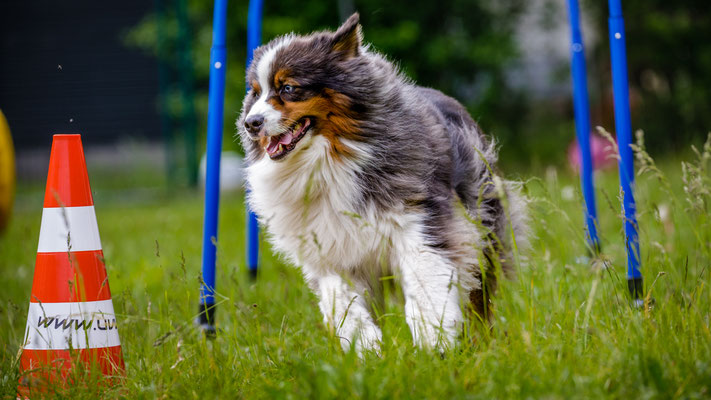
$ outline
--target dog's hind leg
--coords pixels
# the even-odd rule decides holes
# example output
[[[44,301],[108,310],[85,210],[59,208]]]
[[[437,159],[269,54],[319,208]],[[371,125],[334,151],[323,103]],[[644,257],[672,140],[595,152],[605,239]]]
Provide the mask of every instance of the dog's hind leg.
[[[454,158],[454,176],[453,183],[455,191],[471,217],[481,228],[487,240],[483,250],[489,258],[496,261],[508,276],[512,276],[514,263],[512,250],[525,245],[527,220],[526,212],[527,206],[526,198],[521,194],[519,183],[502,179],[498,174],[495,166],[497,157],[495,144],[485,137],[473,121],[469,124],[460,126],[450,125]]]
[[[500,265],[506,276],[512,276],[514,272],[514,250],[527,248],[527,199],[521,194],[519,182],[504,180],[488,171],[478,181],[473,180],[462,182],[456,188],[456,192],[467,210],[474,223],[481,226],[486,239],[482,250],[489,260],[488,267],[493,266],[493,261]]]
[[[324,323],[331,329],[335,331],[335,335],[340,339],[343,350],[348,351],[354,344],[356,352],[361,356],[365,350],[379,351],[382,334],[378,326],[374,323],[367,306],[365,295],[366,286],[364,282],[354,281],[348,282],[338,274],[327,274],[311,280],[314,291],[319,298],[319,305],[324,317]]]

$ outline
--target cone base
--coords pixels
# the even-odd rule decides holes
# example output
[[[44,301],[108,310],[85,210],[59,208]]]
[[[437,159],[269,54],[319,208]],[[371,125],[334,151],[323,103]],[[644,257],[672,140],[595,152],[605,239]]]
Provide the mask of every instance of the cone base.
[[[46,394],[51,387],[60,388],[71,382],[71,372],[78,365],[88,373],[99,372],[109,378],[124,374],[125,366],[122,355],[121,346],[98,348],[79,350],[33,350],[23,349],[20,364],[21,377],[19,381],[18,394],[20,398],[27,398],[34,394],[42,393]]]

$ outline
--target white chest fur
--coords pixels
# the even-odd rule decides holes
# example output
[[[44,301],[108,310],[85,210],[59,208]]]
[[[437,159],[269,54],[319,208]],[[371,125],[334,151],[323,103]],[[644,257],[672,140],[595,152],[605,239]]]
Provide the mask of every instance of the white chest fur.
[[[249,198],[250,204],[268,230],[271,242],[294,263],[321,271],[333,271],[343,269],[351,269],[377,263],[390,237],[403,229],[408,219],[402,212],[376,210],[370,207],[357,206],[361,198],[355,175],[359,169],[356,163],[333,159],[328,152],[328,142],[320,135],[301,145],[305,148],[281,162],[275,162],[266,157],[252,164],[247,173],[251,191]]]

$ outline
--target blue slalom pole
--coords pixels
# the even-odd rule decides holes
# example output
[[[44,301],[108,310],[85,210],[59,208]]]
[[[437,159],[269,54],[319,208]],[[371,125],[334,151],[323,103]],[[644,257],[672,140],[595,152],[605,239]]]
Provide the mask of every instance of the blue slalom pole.
[[[247,49],[246,66],[249,67],[253,57],[253,51],[260,45],[261,39],[263,4],[263,0],[250,0],[248,12],[247,45]],[[252,277],[256,277],[258,268],[259,254],[259,228],[256,215],[250,210],[248,210],[247,235],[247,263],[249,272]]]
[[[580,175],[582,192],[586,208],[585,217],[587,228],[587,240],[594,254],[600,251],[600,244],[597,232],[597,218],[593,178],[593,168],[590,147],[590,122],[585,55],[579,17],[578,0],[568,0],[569,16],[571,32],[571,71],[573,90],[575,122],[577,139],[581,156],[581,166]]]
[[[623,193],[624,227],[627,255],[627,272],[628,286],[633,299],[637,305],[641,304],[643,296],[643,286],[642,275],[640,271],[640,254],[639,239],[637,230],[636,207],[633,193],[634,185],[634,176],[633,153],[630,147],[631,141],[631,120],[630,116],[624,22],[621,4],[621,0],[609,0],[609,34],[611,57],[616,133],[620,155],[619,170],[620,182]]]
[[[215,307],[215,279],[217,235],[220,188],[220,163],[222,147],[222,137],[224,102],[226,61],[226,26],[227,0],[215,0],[214,4],[213,27],[213,39],[210,60],[209,94],[208,105],[207,142],[207,156],[205,194],[202,269],[203,282],[201,287],[199,323],[206,335],[213,336],[216,332],[214,323]]]

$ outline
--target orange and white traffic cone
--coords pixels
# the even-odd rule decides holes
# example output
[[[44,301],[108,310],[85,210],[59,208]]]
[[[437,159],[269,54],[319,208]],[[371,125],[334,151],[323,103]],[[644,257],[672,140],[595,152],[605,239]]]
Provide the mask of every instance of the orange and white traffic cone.
[[[44,202],[32,291],[20,365],[21,375],[18,392],[27,397],[33,392],[45,392],[47,385],[64,381],[77,362],[92,368],[97,367],[104,375],[121,375],[125,369],[108,281],[80,135],[54,135]]]

